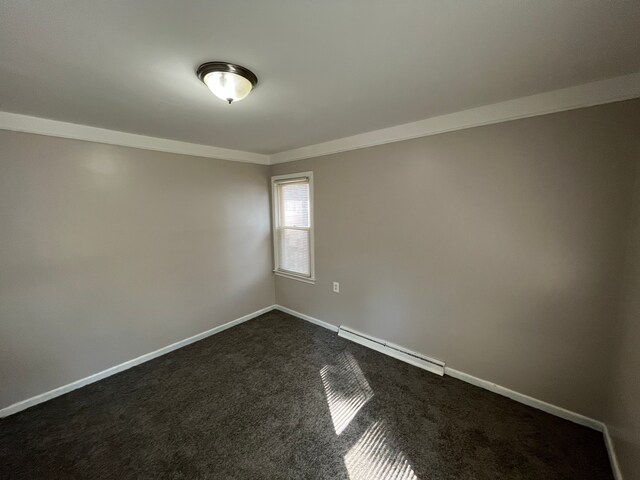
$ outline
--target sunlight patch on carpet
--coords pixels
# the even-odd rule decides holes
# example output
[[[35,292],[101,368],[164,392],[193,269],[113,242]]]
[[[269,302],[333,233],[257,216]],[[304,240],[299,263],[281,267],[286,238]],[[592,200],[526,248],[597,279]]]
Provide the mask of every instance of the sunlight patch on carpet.
[[[341,434],[360,410],[373,396],[373,392],[357,362],[349,352],[343,352],[337,357],[337,361],[333,364],[324,366],[320,372],[332,420],[336,434]]]
[[[345,464],[347,468],[350,480],[418,480],[410,464],[401,450],[388,439],[387,428],[384,421],[377,421],[367,429],[356,443],[345,456]]]

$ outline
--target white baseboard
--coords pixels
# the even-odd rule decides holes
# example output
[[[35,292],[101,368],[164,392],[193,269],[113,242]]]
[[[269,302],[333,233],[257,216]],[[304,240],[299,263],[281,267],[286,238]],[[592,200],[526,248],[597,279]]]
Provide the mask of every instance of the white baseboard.
[[[596,430],[601,432],[605,432],[605,426],[602,422],[534,398],[506,388],[486,380],[481,379],[449,367],[444,367],[444,374],[512,399],[518,402],[546,412],[559,417]],[[282,311],[333,331],[337,332],[339,328],[332,324],[279,305],[275,305],[275,308]],[[426,358],[430,357],[420,354]]]
[[[161,348],[97,373],[41,394],[13,404],[4,408],[0,409],[0,418],[8,416],[67,393],[133,367],[200,340],[252,319],[258,316],[273,310],[276,306],[272,305],[249,314],[224,324]]]
[[[613,474],[615,480],[623,480],[623,478],[619,464],[615,452],[613,440],[610,434],[608,428],[605,423],[603,433],[608,454]]]
[[[340,327],[276,304],[264,308],[219,326],[128,361],[71,383],[0,409],[0,419],[67,393],[138,365],[242,323],[275,309],[279,310],[337,333]],[[603,433],[604,438],[615,480],[622,480],[622,476],[615,452],[613,442],[606,424],[582,415],[514,391],[496,384],[473,376],[449,367],[444,367],[444,374],[512,399],[518,402],[581,425],[589,427]]]
[[[339,328],[338,326],[319,320],[315,318],[288,308],[277,304],[273,307],[276,309],[297,317],[325,328],[338,333]]]
[[[437,367],[441,365],[433,365],[434,369],[427,368],[421,363],[415,362],[406,355],[395,354],[391,349],[381,348],[373,342],[365,339],[363,334],[359,334],[364,338],[359,339],[349,335],[350,332],[346,332],[340,333],[340,327],[288,308],[280,305],[275,305],[275,309],[279,310],[327,329],[337,333],[341,336],[392,357],[413,365],[419,368],[423,368],[439,375],[442,375]],[[409,350],[396,345],[390,344],[396,349]],[[386,341],[375,339],[380,343],[389,344]],[[419,355],[423,357],[429,358],[415,352],[410,352],[415,355]],[[444,367],[444,363],[436,361],[434,362],[441,363]]]
[[[449,367],[445,367],[445,374],[479,387],[509,398],[518,402],[524,404],[553,415],[602,432],[604,429],[604,424],[599,421],[529,396],[496,384],[486,380],[481,379]]]

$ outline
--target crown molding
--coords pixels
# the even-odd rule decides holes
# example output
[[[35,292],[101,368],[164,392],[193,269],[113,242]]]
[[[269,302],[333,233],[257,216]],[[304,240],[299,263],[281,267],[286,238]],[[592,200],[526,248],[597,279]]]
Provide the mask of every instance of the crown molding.
[[[458,130],[609,103],[640,97],[640,71],[632,74],[515,99],[382,129],[280,152],[270,155],[147,136],[24,115],[0,111],[0,129],[95,142],[151,150],[265,165],[271,165],[337,153]]]
[[[262,154],[166,139],[135,134],[83,125],[6,112],[0,112],[0,130],[7,130],[95,142],[142,149],[242,162],[269,165],[269,156]]]
[[[632,74],[506,101],[378,130],[281,152],[271,155],[270,164],[276,164],[337,153],[389,143],[474,127],[586,107],[598,105],[640,97],[640,72]]]

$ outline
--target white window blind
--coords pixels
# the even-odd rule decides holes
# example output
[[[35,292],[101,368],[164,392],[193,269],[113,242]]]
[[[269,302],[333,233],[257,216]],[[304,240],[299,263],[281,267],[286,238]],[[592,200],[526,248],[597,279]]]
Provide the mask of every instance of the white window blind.
[[[300,174],[273,177],[274,243],[275,272],[289,276],[313,280],[313,241],[312,208],[312,176],[311,172]]]

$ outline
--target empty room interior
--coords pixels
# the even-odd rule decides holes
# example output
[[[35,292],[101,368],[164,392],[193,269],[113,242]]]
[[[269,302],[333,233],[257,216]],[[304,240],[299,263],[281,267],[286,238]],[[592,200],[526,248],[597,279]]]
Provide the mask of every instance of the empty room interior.
[[[65,479],[624,480],[640,479],[640,2],[593,0],[398,0],[111,0],[0,0],[0,479]]]

